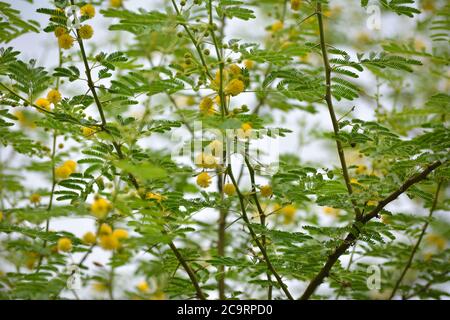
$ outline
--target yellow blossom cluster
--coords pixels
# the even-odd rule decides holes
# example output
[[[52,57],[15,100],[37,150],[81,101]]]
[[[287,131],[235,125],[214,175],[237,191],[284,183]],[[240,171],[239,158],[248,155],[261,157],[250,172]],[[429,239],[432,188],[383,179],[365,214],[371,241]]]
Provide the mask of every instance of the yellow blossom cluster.
[[[60,166],[56,168],[55,169],[55,176],[60,179],[67,179],[70,175],[76,171],[76,169],[77,165],[75,161],[71,160],[67,160]]]
[[[96,218],[100,219],[104,219],[110,211],[111,211],[112,207],[111,203],[107,200],[101,197],[96,197],[91,205],[91,212]]]

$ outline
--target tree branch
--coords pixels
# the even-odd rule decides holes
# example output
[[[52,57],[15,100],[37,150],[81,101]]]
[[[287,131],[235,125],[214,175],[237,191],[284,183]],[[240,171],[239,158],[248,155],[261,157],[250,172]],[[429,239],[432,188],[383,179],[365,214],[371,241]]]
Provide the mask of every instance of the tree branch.
[[[441,188],[442,182],[439,182],[436,190],[432,205],[429,212],[428,219],[424,225],[423,225],[421,233],[415,245],[412,250],[406,265],[405,266],[400,276],[396,282],[394,287],[389,298],[390,301],[393,297],[394,297],[396,292],[398,289],[403,279],[411,265],[415,255],[425,234],[428,227],[430,221],[436,208],[438,200],[438,196]]]
[[[300,300],[308,300],[317,288],[329,274],[332,268],[341,255],[343,255],[346,251],[355,241],[361,232],[359,227],[353,224],[353,232],[348,234],[341,245],[338,246],[329,256],[325,264],[315,277],[311,281],[303,294],[300,298]],[[442,161],[436,161],[428,166],[421,172],[411,177],[402,184],[399,188],[384,199],[385,200],[380,201],[376,208],[375,208],[361,219],[360,223],[365,224],[375,217],[377,217],[380,211],[388,204],[396,199],[410,187],[415,184],[423,180],[435,169],[442,165]]]
[[[236,189],[236,192],[238,196],[241,208],[242,213],[242,217],[249,231],[252,238],[258,247],[262,254],[269,270],[273,274],[276,279],[282,290],[288,298],[288,299],[293,300],[293,298],[280,276],[275,269],[272,264],[265,248],[261,243],[258,238],[256,234],[251,226],[245,207],[244,201],[244,197],[241,192],[232,171],[230,163],[227,168],[228,175],[229,175],[232,182]]]

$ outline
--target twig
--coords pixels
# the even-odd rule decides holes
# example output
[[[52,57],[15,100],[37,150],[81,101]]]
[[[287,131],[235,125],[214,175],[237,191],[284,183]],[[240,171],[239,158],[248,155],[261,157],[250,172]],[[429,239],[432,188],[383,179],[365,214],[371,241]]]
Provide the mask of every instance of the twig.
[[[428,218],[424,225],[423,224],[422,230],[418,239],[415,245],[412,250],[407,262],[400,276],[396,282],[394,287],[389,297],[389,301],[394,297],[403,279],[411,265],[415,255],[420,245],[425,234],[429,224],[437,205],[439,193],[441,188],[442,182],[439,182],[437,186],[436,192],[434,196],[433,202],[429,212]]]
[[[348,234],[342,244],[335,248],[333,252],[329,255],[325,264],[314,278],[310,282],[304,293],[300,298],[300,300],[307,300],[315,291],[319,285],[323,282],[324,278],[328,276],[330,271],[340,256],[344,254],[349,247],[353,244],[361,232],[359,228],[354,224],[353,232]],[[385,206],[396,199],[410,187],[415,184],[423,180],[433,171],[437,168],[442,165],[442,162],[436,161],[428,166],[421,172],[411,177],[402,184],[399,188],[384,199],[385,200],[380,201],[376,208],[363,217],[359,222],[363,225],[378,215]]]

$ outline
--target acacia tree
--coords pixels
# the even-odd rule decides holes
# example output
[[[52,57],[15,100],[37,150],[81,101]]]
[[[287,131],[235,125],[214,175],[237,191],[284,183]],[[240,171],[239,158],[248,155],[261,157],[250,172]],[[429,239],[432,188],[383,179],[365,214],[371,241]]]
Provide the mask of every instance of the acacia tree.
[[[46,18],[43,24],[24,18],[25,13],[13,8],[16,2],[0,2],[1,24],[0,79],[1,203],[0,226],[0,297],[6,299],[57,299],[66,297],[235,299],[294,299],[329,298],[376,299],[447,298],[450,251],[446,247],[450,231],[444,212],[449,208],[445,196],[449,174],[448,155],[450,135],[446,121],[449,110],[449,8],[444,1],[369,1],[277,0],[244,1],[224,0],[162,0],[155,6],[136,10],[132,0],[90,1],[56,1],[30,14]],[[29,32],[37,43],[49,37],[59,60],[43,67],[37,60],[26,60],[33,52],[22,53],[7,44]],[[250,151],[252,144],[265,138],[294,146],[280,154],[277,170]],[[188,163],[173,157],[176,148],[170,134],[182,129],[186,137],[182,150],[194,151]],[[88,220],[85,229],[71,232],[57,226]],[[261,36],[236,38],[233,29],[258,30]],[[403,24],[410,26],[409,34],[381,32]],[[210,133],[198,137],[198,123]],[[305,156],[303,150],[314,150],[318,158]],[[294,116],[301,119],[294,126],[287,121]],[[259,151],[270,155],[275,149],[267,148]],[[105,264],[95,260],[107,254]]]

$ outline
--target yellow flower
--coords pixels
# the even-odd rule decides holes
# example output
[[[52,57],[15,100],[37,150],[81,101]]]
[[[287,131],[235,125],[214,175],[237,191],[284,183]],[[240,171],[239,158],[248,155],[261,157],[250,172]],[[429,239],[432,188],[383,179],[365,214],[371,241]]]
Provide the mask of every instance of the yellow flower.
[[[374,200],[369,200],[366,205],[370,207],[373,207],[371,206],[376,207],[378,204],[378,202]]]
[[[241,68],[235,64],[233,64],[228,67],[230,74],[234,77],[235,77],[239,76],[242,72]]]
[[[66,33],[58,37],[58,42],[59,46],[63,49],[69,49],[73,46],[74,38],[68,34]]]
[[[355,170],[356,173],[359,174],[363,174],[367,173],[367,166],[363,165],[358,165],[356,169]]]
[[[252,131],[252,127],[250,123],[243,123],[241,126],[241,128],[237,130],[237,134],[239,138],[243,139],[245,138],[249,138],[251,135]]]
[[[288,224],[293,222],[296,211],[296,210],[295,206],[291,205],[287,205],[281,209],[281,213],[284,215],[284,224]]]
[[[84,127],[81,129],[83,136],[88,137],[92,136],[96,132],[95,130],[88,127]]]
[[[39,107],[38,111],[42,112],[44,111],[40,109],[46,109],[44,110],[50,111],[50,101],[45,98],[40,98],[36,100],[35,105]]]
[[[96,12],[95,11],[95,7],[91,4],[87,4],[83,6],[82,6],[80,10],[81,15],[86,16],[90,17],[88,18],[92,18],[94,17]]]
[[[96,199],[95,199],[91,206],[91,213],[96,217],[99,219],[102,219],[106,217],[106,216],[112,208],[112,207],[108,200],[100,197]]]
[[[277,32],[283,29],[284,25],[282,21],[276,21],[276,22],[272,24],[271,28],[272,32]]]
[[[103,249],[108,250],[114,250],[119,248],[120,246],[119,240],[114,236],[112,234],[110,235],[104,235],[100,237],[100,245]]]
[[[168,198],[158,193],[147,192],[145,196],[146,199],[151,200],[155,200],[159,203],[163,200],[167,199]]]
[[[441,251],[445,249],[447,244],[447,242],[445,238],[439,235],[435,234],[429,234],[426,239],[426,240],[429,244],[434,246],[439,250]]]
[[[255,64],[255,62],[251,60],[244,60],[244,62],[243,62],[247,70],[248,68],[249,70],[253,68]]]
[[[360,184],[358,180],[356,178],[352,178],[350,181],[351,184],[354,184],[359,185]]]
[[[114,230],[112,235],[118,239],[127,239],[129,236],[127,231],[123,229],[118,229]]]
[[[323,210],[323,212],[327,215],[334,217],[337,217],[338,216],[340,211],[331,207],[324,207]]]
[[[212,155],[218,156],[222,156],[223,150],[223,145],[221,141],[217,140],[213,140],[208,146],[210,148]]]
[[[71,160],[68,160],[64,162],[63,166],[65,166],[69,167],[72,172],[72,173],[76,171],[76,169],[77,165],[75,161]]]
[[[35,193],[36,194],[32,194],[30,197],[30,202],[36,204],[34,203],[39,203],[41,199],[41,196],[39,194]]]
[[[80,37],[80,38],[85,39],[90,39],[93,35],[94,31],[92,27],[89,25],[83,25],[78,29],[78,33]]]
[[[434,11],[436,8],[435,4],[435,0],[423,0],[422,3],[422,8],[426,11]]]
[[[425,51],[427,47],[425,42],[422,40],[417,38],[417,39],[414,40],[414,47],[416,51]]]
[[[293,11],[297,11],[300,10],[301,0],[291,0],[291,8]]]
[[[34,268],[34,265],[37,260],[39,256],[39,254],[35,252],[28,252],[25,254],[27,258],[26,257],[25,263],[26,267],[31,270],[32,269]]]
[[[153,294],[152,293],[151,300],[165,300],[166,298],[166,297],[165,293],[161,291],[158,291]]]
[[[237,96],[238,95],[244,91],[245,87],[243,81],[242,81],[238,79],[232,79],[227,85],[224,90],[225,95]]]
[[[70,167],[63,165],[58,167],[55,170],[55,174],[57,178],[64,179],[68,178],[72,173],[73,172]]]
[[[390,216],[385,214],[382,214],[380,218],[381,222],[384,224],[389,224],[391,223]]]
[[[117,8],[122,6],[122,4],[123,0],[110,0],[110,6],[113,7]]]
[[[224,185],[223,188],[224,193],[228,195],[229,196],[231,196],[235,194],[236,190],[235,186],[231,183],[228,183]]]
[[[205,99],[202,99],[199,105],[200,112],[206,115],[211,115],[215,113],[214,104],[213,100],[211,98],[207,97],[203,98]]]
[[[138,284],[137,285],[136,287],[140,292],[145,293],[149,292],[150,289],[148,283],[145,281],[143,281]]]
[[[260,189],[261,195],[264,197],[268,197],[272,196],[273,192],[272,187],[269,185],[263,185],[265,186],[261,186]]]
[[[94,282],[96,283],[92,283],[94,284],[92,285],[94,290],[98,292],[105,292],[108,288],[108,286],[106,284],[98,282]]]
[[[72,241],[68,238],[67,238],[63,237],[65,238],[60,238],[57,243],[57,247],[58,251],[68,252],[72,250]]]
[[[67,30],[63,27],[60,26],[56,27],[54,31],[54,35],[58,38],[64,34],[68,33],[67,32]]]
[[[99,229],[99,235],[111,235],[113,231],[112,230],[111,226],[107,225],[109,224],[103,223],[102,223]]]
[[[195,164],[200,167],[207,168],[213,168],[217,167],[217,161],[215,157],[209,154],[201,153],[195,158]]]
[[[3,218],[3,212],[0,211],[0,222],[2,222]]]
[[[55,89],[53,89],[49,91],[47,95],[47,100],[51,103],[56,104],[60,102],[61,100],[61,95],[59,91]]]
[[[209,174],[205,172],[201,172],[197,177],[197,179],[196,181],[199,186],[203,188],[208,188],[211,183],[211,178]]]
[[[96,235],[92,232],[86,232],[83,236],[83,241],[85,244],[92,245],[96,243]]]

